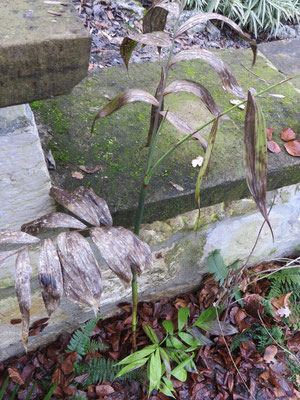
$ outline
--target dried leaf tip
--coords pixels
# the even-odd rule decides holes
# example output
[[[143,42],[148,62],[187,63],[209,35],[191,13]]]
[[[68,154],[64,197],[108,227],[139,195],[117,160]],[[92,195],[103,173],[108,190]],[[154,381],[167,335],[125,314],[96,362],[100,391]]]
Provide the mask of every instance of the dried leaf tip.
[[[18,302],[20,310],[22,317],[22,340],[24,347],[27,353],[27,346],[29,330],[30,316],[31,298],[31,294],[30,281],[32,273],[32,269],[30,263],[29,255],[27,247],[22,250],[19,253],[16,260],[15,271],[15,289]]]

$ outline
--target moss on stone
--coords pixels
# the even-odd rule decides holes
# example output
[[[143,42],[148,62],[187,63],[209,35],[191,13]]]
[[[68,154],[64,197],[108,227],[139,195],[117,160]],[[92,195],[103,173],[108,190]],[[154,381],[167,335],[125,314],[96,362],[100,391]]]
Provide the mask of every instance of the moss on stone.
[[[141,181],[148,150],[144,146],[147,137],[150,112],[151,107],[143,103],[130,104],[111,115],[96,122],[94,136],[89,133],[94,116],[100,108],[107,104],[107,97],[112,98],[127,88],[139,87],[147,90],[153,94],[160,75],[160,65],[156,63],[131,65],[128,76],[124,68],[112,68],[91,73],[89,77],[78,85],[69,96],[62,96],[54,100],[34,103],[34,107],[53,130],[58,168],[56,174],[60,175],[57,179],[70,189],[78,186],[78,181],[71,178],[71,170],[67,171],[63,167],[63,163],[83,164],[93,166],[101,164],[103,168],[96,174],[84,177],[80,184],[85,185],[87,181],[100,195],[106,199],[115,215],[115,223],[133,226],[134,216],[133,211],[137,204]],[[162,220],[195,208],[194,190],[198,169],[191,166],[191,160],[204,153],[197,140],[189,140],[173,153],[155,173],[150,183],[145,214],[145,221]],[[229,115],[240,128],[236,129],[230,121],[222,121],[217,138],[208,179],[204,181],[201,193],[201,206],[247,197],[249,192],[244,179],[243,152],[243,123],[245,111],[237,110]],[[300,124],[295,109],[299,109],[300,97],[290,84],[276,88],[276,93],[285,95],[284,100],[265,95],[258,99],[266,116],[267,124],[275,127],[274,141],[280,142],[280,133],[283,128],[289,126],[299,132]],[[221,90],[221,84],[216,72],[208,67],[204,62],[193,61],[178,64],[171,70],[170,81],[176,78],[194,79],[206,86],[222,109],[230,107],[230,101],[235,97]],[[185,118],[193,128],[197,129],[204,122],[211,119],[211,115],[195,96],[184,93],[166,95],[165,107]],[[283,150],[280,154],[269,154],[269,189],[288,185],[300,180],[299,159],[290,157]],[[264,83],[239,65],[251,65],[251,55],[249,51],[236,52],[226,51],[220,53],[222,57],[232,68],[234,74],[245,90],[251,85],[258,91],[266,87]],[[182,136],[166,121],[157,148],[156,159],[160,156]],[[259,57],[253,71],[271,84],[281,80],[281,75],[269,67],[264,58]],[[184,192],[178,192],[170,183],[171,181],[184,187]],[[200,132],[204,137],[208,138],[210,126]]]

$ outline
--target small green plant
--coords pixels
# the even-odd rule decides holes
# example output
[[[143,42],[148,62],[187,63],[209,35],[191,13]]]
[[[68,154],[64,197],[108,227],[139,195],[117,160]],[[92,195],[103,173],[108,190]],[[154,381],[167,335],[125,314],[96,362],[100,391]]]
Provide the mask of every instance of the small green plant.
[[[154,330],[148,325],[143,326],[145,332],[152,343],[141,350],[135,352],[121,361],[116,365],[120,366],[125,365],[117,375],[119,377],[137,368],[147,365],[147,374],[149,381],[149,397],[153,390],[159,390],[166,395],[175,398],[173,394],[175,391],[171,379],[172,376],[182,382],[186,381],[188,372],[198,373],[194,360],[195,351],[199,346],[212,344],[211,340],[202,334],[200,330],[201,329],[211,334],[218,335],[222,332],[226,335],[234,334],[238,331],[231,325],[216,320],[216,316],[218,311],[215,307],[211,307],[203,312],[191,327],[186,326],[190,311],[188,307],[179,308],[177,322],[177,331],[171,320],[166,320],[161,323],[166,331],[164,339],[160,342]]]

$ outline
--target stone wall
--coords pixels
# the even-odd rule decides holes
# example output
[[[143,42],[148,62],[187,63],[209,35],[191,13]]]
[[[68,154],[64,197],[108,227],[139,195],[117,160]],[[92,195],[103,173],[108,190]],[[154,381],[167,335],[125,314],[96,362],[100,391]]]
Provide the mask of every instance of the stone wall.
[[[246,260],[256,239],[257,234],[262,223],[262,219],[251,199],[245,199],[226,204],[222,203],[201,209],[201,229],[194,231],[194,223],[197,216],[197,210],[191,211],[165,221],[158,221],[142,226],[141,237],[150,244],[153,252],[154,262],[154,269],[139,278],[139,285],[140,299],[155,299],[165,296],[171,296],[183,291],[195,289],[199,284],[202,276],[206,271],[206,259],[213,250],[220,249],[226,263],[229,264],[239,258],[242,262]],[[271,223],[274,231],[275,239],[273,243],[269,229],[265,227],[262,232],[261,238],[249,262],[255,262],[292,254],[300,243],[299,233],[300,229],[300,184],[286,187],[268,193],[268,201],[270,206],[276,194],[275,202],[270,215]],[[0,340],[1,344],[0,355],[0,360],[23,351],[21,340],[21,325],[12,325],[9,320],[21,317],[19,311],[11,281],[7,283],[7,287],[0,289]],[[56,311],[43,332],[36,336],[29,338],[29,349],[33,349],[54,339],[61,331],[72,331],[82,322],[93,316],[91,313],[85,313],[64,298],[61,307]],[[130,300],[130,287],[125,287],[121,281],[99,260],[104,282],[104,290],[102,300],[102,313],[105,318],[117,311],[116,303]],[[36,275],[32,282],[32,288],[33,294],[31,316],[32,322],[46,316],[39,290]],[[31,261],[34,263],[34,253]]]

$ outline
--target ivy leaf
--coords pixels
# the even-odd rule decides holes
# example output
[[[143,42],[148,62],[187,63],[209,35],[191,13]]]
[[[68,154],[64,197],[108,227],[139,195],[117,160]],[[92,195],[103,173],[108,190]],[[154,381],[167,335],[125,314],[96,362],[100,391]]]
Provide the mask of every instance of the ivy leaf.
[[[164,327],[168,334],[173,335],[174,331],[174,326],[172,321],[170,320],[166,320],[162,322],[163,327]]]
[[[148,325],[143,325],[143,328],[145,332],[151,341],[155,344],[159,344],[159,341],[156,334],[152,328]]]
[[[159,389],[160,382],[162,373],[162,368],[159,350],[157,348],[155,352],[151,354],[149,369],[149,377],[150,381],[149,386],[149,393],[150,393],[155,389]]]
[[[145,364],[146,364],[149,358],[144,358],[139,360],[138,360],[132,363],[127,365],[123,368],[121,370],[116,376],[115,379],[129,372],[134,370],[135,369],[139,368]]]

